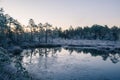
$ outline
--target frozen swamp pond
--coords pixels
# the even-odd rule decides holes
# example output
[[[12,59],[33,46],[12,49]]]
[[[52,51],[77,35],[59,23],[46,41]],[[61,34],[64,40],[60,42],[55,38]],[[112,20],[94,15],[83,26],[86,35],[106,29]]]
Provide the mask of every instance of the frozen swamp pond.
[[[23,69],[24,67],[32,77],[33,79],[42,80],[120,80],[120,61],[119,63],[120,58],[120,54],[116,53],[109,53],[100,51],[92,50],[84,50],[77,48],[66,48],[68,49],[62,48],[38,48],[34,49],[28,49],[24,50],[21,54],[21,62]]]

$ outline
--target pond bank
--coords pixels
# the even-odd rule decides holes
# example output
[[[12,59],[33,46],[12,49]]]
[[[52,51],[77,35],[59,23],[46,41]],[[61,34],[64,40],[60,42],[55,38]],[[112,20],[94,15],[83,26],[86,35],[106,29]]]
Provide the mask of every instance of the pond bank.
[[[22,49],[33,48],[41,48],[39,47],[45,48],[60,47],[70,48],[74,48],[89,49],[103,50],[107,51],[105,50],[110,51],[120,51],[120,41],[109,41],[95,40],[68,40],[56,39],[52,41],[54,42],[52,43],[46,43],[48,44],[44,43],[37,43],[39,42],[33,43],[24,43],[20,46]]]
[[[114,51],[120,52],[120,41],[109,41],[95,40],[66,40],[60,39],[56,39],[51,43],[44,43],[34,42],[28,43],[30,42],[24,42],[19,45],[12,45],[12,46],[7,48],[7,51],[10,53],[16,54],[20,54],[24,49],[33,48],[49,48],[58,47],[71,48],[75,48],[88,49],[92,49],[104,51],[111,51],[109,52]]]
[[[11,60],[10,55],[7,50],[1,47],[0,48],[0,80],[31,80],[31,79],[27,73],[27,76],[25,76],[22,74],[26,72],[25,71],[21,72],[19,72],[20,68],[19,67],[21,66],[17,65],[13,65],[15,66],[11,65],[15,62]]]
[[[0,76],[0,78],[1,80],[15,80],[16,77],[22,80],[31,80],[29,79],[28,79],[22,75],[23,73],[24,71],[26,75],[26,71],[23,70],[25,69],[22,70],[23,72],[17,73],[17,70],[15,66],[14,67],[11,65],[8,64],[11,63],[10,55],[19,54],[25,49],[30,48],[47,48],[62,47],[68,49],[74,48],[76,50],[78,48],[82,50],[82,49],[86,49],[90,50],[91,49],[99,51],[103,51],[105,52],[100,52],[100,54],[102,53],[104,54],[113,52],[116,53],[120,53],[120,42],[108,41],[99,41],[95,40],[97,41],[93,40],[95,41],[91,40],[73,40],[59,41],[59,40],[56,42],[47,44],[45,43],[24,43],[20,45],[16,46],[9,47],[7,50],[2,48],[0,48],[0,73],[1,71]],[[6,76],[6,78],[4,79],[4,76]],[[10,53],[12,54],[7,54]],[[19,78],[18,76],[19,74]],[[12,76],[14,77],[11,77]]]

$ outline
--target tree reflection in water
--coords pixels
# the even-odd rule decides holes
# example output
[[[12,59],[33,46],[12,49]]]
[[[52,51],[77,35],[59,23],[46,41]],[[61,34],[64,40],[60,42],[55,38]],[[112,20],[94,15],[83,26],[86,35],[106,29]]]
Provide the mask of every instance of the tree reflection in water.
[[[55,48],[42,48],[32,49],[28,49],[23,51],[22,54],[24,57],[23,61],[25,61],[22,63],[27,65],[29,64],[33,64],[37,63],[42,65],[38,65],[39,68],[43,68],[43,65],[45,69],[47,69],[49,64],[52,65],[52,61],[53,62],[56,60],[53,60],[57,58],[57,54],[55,53],[60,52],[61,52],[61,48],[57,47]],[[52,58],[51,59],[51,63],[48,63],[48,60],[51,56]],[[37,61],[39,62],[36,62]]]
[[[60,53],[62,48],[58,47],[55,48],[44,48],[30,49],[24,50],[20,60],[22,60],[22,56],[26,57],[28,59],[29,58],[28,62],[25,64],[29,64],[35,61],[33,60],[37,58],[36,57],[40,59],[39,61],[44,60],[42,59],[43,57],[45,61],[44,61],[46,65],[48,57],[52,57],[53,59],[58,56],[57,55],[56,53],[59,52]],[[113,51],[113,52],[99,50],[93,49],[88,49],[74,48],[63,48],[68,51],[69,51],[70,56],[73,52],[74,51],[79,54],[82,52],[85,54],[91,53],[90,54],[92,55],[90,56],[96,57],[97,56],[101,56],[104,61],[107,61],[105,60],[109,59],[113,62],[111,63],[118,63],[120,60],[120,53],[117,53]],[[43,64],[42,62],[41,64]],[[46,67],[47,69],[47,66]]]
[[[111,51],[109,52],[110,51],[105,51],[94,49],[88,49],[74,48],[64,48],[70,52],[71,55],[73,51],[77,52],[78,53],[84,52],[82,53],[86,54],[90,53],[92,55],[90,56],[96,57],[97,56],[101,56],[104,61],[105,61],[109,58],[112,62],[113,63],[118,63],[120,60],[120,52]]]
[[[44,77],[42,78],[46,80],[50,80],[46,79],[48,75],[51,80],[54,78],[52,77],[50,77],[50,75],[51,76],[55,75],[56,71],[58,71],[65,68],[65,69],[69,69],[68,70],[75,67],[73,63],[74,63],[80,67],[79,63],[78,64],[75,62],[74,61],[78,59],[73,60],[74,58],[75,57],[71,55],[74,55],[74,53],[78,54],[74,56],[80,57],[77,55],[81,55],[83,52],[84,56],[86,54],[90,54],[91,57],[94,57],[101,56],[103,60],[107,62],[106,60],[110,59],[113,64],[114,62],[114,64],[119,62],[120,60],[120,53],[111,52],[103,51],[92,49],[88,49],[72,48],[63,48],[57,47],[55,48],[42,48],[28,49],[24,50],[20,55],[14,57],[15,64],[18,70],[18,72],[23,73],[24,75],[28,74],[27,71],[29,72],[33,72],[29,75],[33,75],[31,76],[34,77],[33,73],[34,73],[39,76],[42,75],[42,76],[38,78]],[[68,54],[65,54],[67,53],[63,51],[67,51]],[[66,56],[66,55],[68,56],[63,58],[63,56]],[[70,73],[68,71],[68,73],[66,72],[68,74]],[[64,71],[63,75],[65,73],[65,72]],[[84,60],[86,59],[85,57]],[[74,73],[74,68],[73,71]],[[61,56],[62,54],[62,58]],[[71,62],[72,60],[73,62]],[[76,61],[78,62],[80,61]],[[65,59],[66,58],[68,59]],[[84,64],[84,61],[83,62]],[[34,69],[31,69],[32,68]]]
[[[22,63],[23,57],[21,54],[18,54],[11,57],[12,58],[13,64],[16,69],[16,74],[13,76],[15,76],[15,80],[32,80],[32,78],[29,74],[27,70],[23,67]]]

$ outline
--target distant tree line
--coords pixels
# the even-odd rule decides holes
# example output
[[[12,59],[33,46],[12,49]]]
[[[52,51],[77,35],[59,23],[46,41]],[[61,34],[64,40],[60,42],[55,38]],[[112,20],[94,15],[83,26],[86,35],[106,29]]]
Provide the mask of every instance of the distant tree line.
[[[0,12],[0,46],[6,47],[11,45],[11,46],[16,44],[16,45],[20,44],[24,42],[28,42],[32,43],[35,42],[44,43],[48,43],[52,41],[52,40],[57,38],[68,39],[80,39],[97,40],[111,40],[115,41],[120,40],[120,28],[116,26],[114,26],[111,28],[109,28],[106,24],[105,26],[97,25],[97,24],[90,27],[87,27],[89,26],[83,28],[81,27],[73,28],[71,25],[69,29],[63,30],[61,29],[63,28],[54,27],[50,24],[49,23],[41,24],[43,23],[35,24],[35,23],[33,19],[30,19],[29,22],[28,26],[24,26],[15,19],[7,14],[5,14],[3,9],[1,7]]]
[[[120,40],[120,28],[119,28],[116,26],[114,26],[110,28],[106,25],[104,26],[98,25],[96,24],[90,27],[86,26],[88,27],[81,28],[83,27],[78,27],[74,29],[75,28],[70,27],[70,28],[62,32],[64,33],[61,33],[65,36],[61,36],[64,38],[73,39],[82,39],[97,40],[114,40],[112,41]]]

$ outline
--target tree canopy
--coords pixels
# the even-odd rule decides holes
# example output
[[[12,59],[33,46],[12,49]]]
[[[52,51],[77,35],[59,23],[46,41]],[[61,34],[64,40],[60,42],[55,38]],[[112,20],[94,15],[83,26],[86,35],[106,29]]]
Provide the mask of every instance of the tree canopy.
[[[9,15],[4,13],[4,9],[2,8],[0,8],[0,46],[4,46],[5,47],[14,44],[20,44],[26,42],[36,42],[47,43],[53,39],[57,38],[68,39],[80,39],[97,40],[110,40],[115,41],[120,40],[120,28],[117,26],[115,26],[111,27],[111,28],[106,25],[102,26],[103,25],[98,25],[96,24],[92,26],[88,26],[81,28],[83,27],[79,27],[73,28],[71,25],[69,29],[64,30],[60,27],[61,28],[55,27],[54,28],[51,24],[47,23],[43,24],[44,23],[35,24],[34,20],[32,19],[31,18],[28,22],[28,26],[22,26],[20,22]],[[27,32],[25,28],[29,29],[27,30]]]

